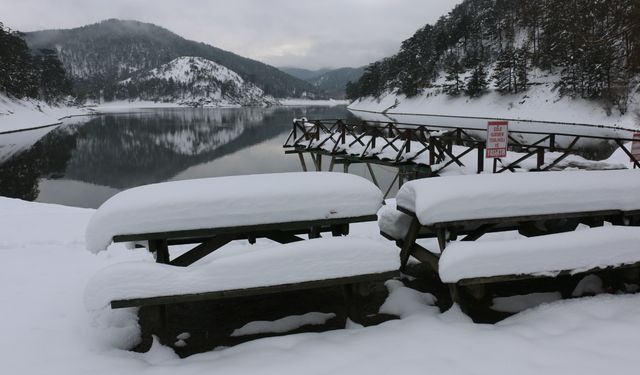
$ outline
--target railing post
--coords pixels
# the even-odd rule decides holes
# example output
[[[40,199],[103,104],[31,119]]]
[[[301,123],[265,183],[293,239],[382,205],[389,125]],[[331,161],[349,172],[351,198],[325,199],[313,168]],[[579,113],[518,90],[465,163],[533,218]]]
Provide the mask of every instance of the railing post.
[[[478,143],[477,167],[477,173],[479,174],[483,172],[484,170],[484,166],[485,148],[483,143]]]

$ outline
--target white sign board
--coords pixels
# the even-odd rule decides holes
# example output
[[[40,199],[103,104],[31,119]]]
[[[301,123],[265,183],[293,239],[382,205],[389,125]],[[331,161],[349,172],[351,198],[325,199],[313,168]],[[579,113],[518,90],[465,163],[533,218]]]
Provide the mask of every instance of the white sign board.
[[[632,144],[631,153],[636,160],[640,160],[640,132],[635,132],[634,135]],[[633,158],[631,161],[634,162]]]
[[[486,158],[502,158],[507,156],[508,134],[508,121],[488,121],[486,144]]]

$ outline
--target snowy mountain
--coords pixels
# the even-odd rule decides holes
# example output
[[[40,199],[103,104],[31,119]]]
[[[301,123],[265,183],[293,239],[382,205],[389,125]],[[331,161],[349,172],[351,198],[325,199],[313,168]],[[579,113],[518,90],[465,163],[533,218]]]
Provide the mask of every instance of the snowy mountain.
[[[128,79],[119,82],[119,89],[116,96],[132,99],[172,102],[193,106],[265,106],[277,103],[272,97],[266,96],[263,91],[254,84],[246,81],[237,73],[213,61],[199,57],[180,57],[153,69],[137,73]]]
[[[245,80],[251,82],[262,89],[268,95],[276,97],[300,97],[304,94],[314,97],[316,89],[309,83],[291,76],[269,65],[202,43],[185,39],[166,29],[152,24],[133,21],[112,19],[73,29],[36,31],[25,34],[25,39],[30,48],[34,50],[45,48],[54,49],[73,80],[75,95],[97,100],[101,95],[107,101],[115,99],[115,95],[119,88],[119,82],[128,78],[133,74],[154,69],[179,57],[188,56],[200,57],[213,61],[234,71]]]

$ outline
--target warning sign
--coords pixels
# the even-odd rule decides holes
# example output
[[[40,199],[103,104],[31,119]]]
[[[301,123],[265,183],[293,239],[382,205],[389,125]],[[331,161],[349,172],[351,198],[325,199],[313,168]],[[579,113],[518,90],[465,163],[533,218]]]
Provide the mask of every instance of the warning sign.
[[[633,141],[631,151],[631,153],[635,159],[640,161],[640,132],[635,132],[637,133],[634,133]],[[632,163],[633,162],[635,160],[631,159]]]
[[[507,153],[508,137],[508,121],[488,121],[486,144],[486,158],[501,158],[506,157]]]

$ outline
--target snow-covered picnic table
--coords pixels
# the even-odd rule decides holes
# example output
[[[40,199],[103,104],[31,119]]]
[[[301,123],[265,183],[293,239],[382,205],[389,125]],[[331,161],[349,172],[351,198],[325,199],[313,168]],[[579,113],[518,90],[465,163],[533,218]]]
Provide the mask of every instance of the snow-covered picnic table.
[[[475,285],[543,276],[571,275],[588,271],[639,265],[640,259],[640,247],[636,244],[640,234],[640,198],[640,172],[631,170],[588,171],[500,174],[435,178],[416,180],[406,183],[397,194],[395,207],[385,207],[380,210],[379,227],[384,236],[395,241],[401,249],[401,269],[405,270],[411,256],[428,266],[437,278],[455,290],[455,285]],[[513,240],[478,240],[488,232],[514,231]],[[438,242],[420,246],[417,239],[436,237]]]
[[[237,176],[173,182],[144,186],[125,191],[111,198],[96,211],[87,228],[86,239],[88,250],[95,252],[104,250],[113,242],[145,243],[156,256],[156,263],[145,262],[116,264],[98,273],[86,289],[87,304],[90,309],[139,307],[138,316],[144,340],[139,349],[148,348],[154,334],[164,343],[178,348],[168,326],[184,324],[201,333],[199,345],[234,345],[231,329],[241,320],[261,318],[260,314],[291,313],[292,307],[314,311],[335,310],[332,328],[343,328],[348,317],[363,324],[378,315],[376,310],[365,314],[360,305],[371,306],[368,287],[380,284],[398,274],[399,262],[394,246],[384,241],[346,237],[351,222],[375,221],[383,200],[382,192],[372,183],[362,177],[339,173],[316,172]],[[254,243],[257,238],[268,238],[281,245],[262,243],[263,251],[227,255],[213,261],[193,264],[231,241],[245,239]],[[198,244],[175,259],[170,258],[169,246],[184,244]],[[320,233],[330,231],[335,238],[320,238]],[[281,298],[282,306],[272,304]],[[308,235],[306,242],[300,235]]]
[[[159,262],[180,265],[188,265],[214,250],[233,240],[243,239],[268,238],[281,243],[287,243],[302,240],[295,235],[304,234],[317,238],[322,231],[332,231],[334,235],[347,234],[349,223],[375,220],[383,199],[381,191],[372,183],[361,177],[342,173],[310,172],[235,176],[171,182],[143,186],[121,192],[104,203],[93,216],[87,228],[86,240],[88,249],[94,252],[105,250],[111,242],[126,242],[149,241],[150,250],[155,251]],[[201,246],[173,261],[168,258],[168,245],[200,242]]]

